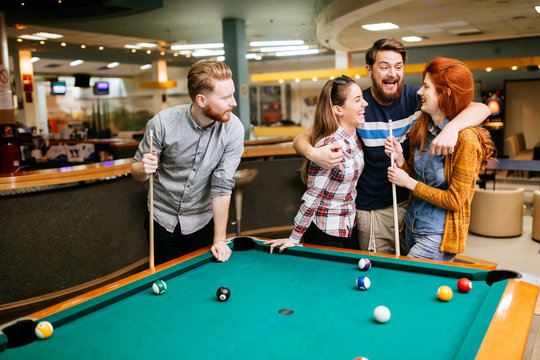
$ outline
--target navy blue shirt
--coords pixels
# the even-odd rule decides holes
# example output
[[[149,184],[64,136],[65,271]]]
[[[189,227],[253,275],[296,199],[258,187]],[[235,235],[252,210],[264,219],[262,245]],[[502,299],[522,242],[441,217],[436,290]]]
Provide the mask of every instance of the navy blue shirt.
[[[384,141],[389,135],[389,127],[388,120],[392,120],[393,136],[403,145],[406,135],[421,112],[417,109],[421,98],[416,94],[420,87],[404,85],[401,97],[391,105],[387,106],[380,105],[373,97],[370,88],[363,91],[363,97],[368,103],[365,112],[365,122],[357,130],[361,140],[364,153],[365,165],[364,170],[357,184],[357,191],[356,206],[357,210],[375,210],[384,208],[392,205],[392,187],[387,177],[387,169],[390,164],[390,158],[384,153]],[[406,188],[396,187],[398,203],[408,200],[409,192]],[[404,154],[409,151],[404,145]]]

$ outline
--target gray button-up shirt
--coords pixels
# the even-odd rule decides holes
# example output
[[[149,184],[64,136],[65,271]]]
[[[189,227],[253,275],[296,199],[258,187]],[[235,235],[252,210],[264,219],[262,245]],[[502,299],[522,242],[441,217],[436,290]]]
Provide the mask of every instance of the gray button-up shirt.
[[[154,180],[154,219],[169,232],[173,232],[179,222],[182,234],[190,234],[204,227],[212,217],[211,197],[220,194],[231,194],[234,184],[233,175],[240,161],[243,151],[244,129],[238,117],[233,114],[227,123],[214,122],[203,131],[192,119],[189,104],[165,109],[148,121],[144,136],[134,157],[133,162],[141,162],[143,153],[149,153],[149,130],[154,130],[152,150],[158,153],[159,165]]]

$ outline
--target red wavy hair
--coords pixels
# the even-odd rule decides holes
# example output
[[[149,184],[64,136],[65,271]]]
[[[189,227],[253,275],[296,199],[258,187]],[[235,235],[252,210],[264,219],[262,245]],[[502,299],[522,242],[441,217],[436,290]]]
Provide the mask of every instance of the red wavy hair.
[[[429,74],[436,91],[439,97],[438,104],[443,116],[451,120],[470,104],[474,98],[474,83],[472,75],[470,71],[465,64],[455,59],[440,57],[434,57],[427,63],[423,72],[423,81],[428,73]],[[422,112],[421,117],[416,121],[409,134],[410,142],[412,146],[422,149],[425,147],[427,129],[431,118],[429,114]],[[482,165],[484,165],[494,152],[494,146],[488,131],[483,128],[477,127],[476,129],[480,139],[484,151]]]

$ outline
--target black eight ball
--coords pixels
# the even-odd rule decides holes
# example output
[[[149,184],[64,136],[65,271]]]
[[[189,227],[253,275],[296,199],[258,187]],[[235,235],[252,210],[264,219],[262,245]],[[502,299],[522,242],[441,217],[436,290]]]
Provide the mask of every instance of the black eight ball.
[[[217,295],[218,300],[221,302],[223,302],[229,299],[230,295],[230,290],[226,287],[220,287],[217,291],[216,295]]]

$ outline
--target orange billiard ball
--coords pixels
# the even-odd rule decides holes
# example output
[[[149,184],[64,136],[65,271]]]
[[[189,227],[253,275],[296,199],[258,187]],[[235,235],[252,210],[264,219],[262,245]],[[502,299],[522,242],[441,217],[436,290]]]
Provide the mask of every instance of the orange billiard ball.
[[[453,294],[453,293],[450,287],[446,286],[441,286],[438,288],[437,295],[440,301],[446,302],[448,301],[452,298]]]
[[[459,291],[464,293],[468,293],[472,288],[472,282],[468,279],[466,278],[462,278],[458,280],[457,285]]]

